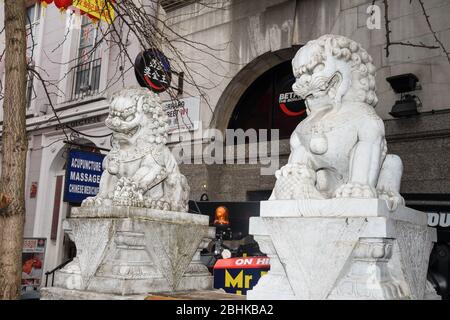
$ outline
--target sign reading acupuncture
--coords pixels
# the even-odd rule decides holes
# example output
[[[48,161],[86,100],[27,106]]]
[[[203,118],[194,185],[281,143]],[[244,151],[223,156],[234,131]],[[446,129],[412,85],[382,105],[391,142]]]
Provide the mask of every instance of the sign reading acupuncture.
[[[77,150],[70,150],[69,152],[66,169],[66,177],[64,197],[65,202],[81,203],[85,198],[94,196],[98,193],[100,180],[103,170],[102,163],[105,156],[101,154]]]

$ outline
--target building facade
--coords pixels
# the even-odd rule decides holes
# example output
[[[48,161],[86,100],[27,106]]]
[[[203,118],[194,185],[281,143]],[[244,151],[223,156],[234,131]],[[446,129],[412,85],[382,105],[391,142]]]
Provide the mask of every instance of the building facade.
[[[173,45],[182,53],[183,62],[173,60],[172,69],[183,72],[183,64],[196,71],[192,75],[197,87],[186,81],[178,98],[190,105],[192,125],[186,130],[173,130],[170,145],[175,150],[184,147],[180,156],[181,168],[191,186],[191,199],[198,200],[205,192],[212,201],[242,201],[266,199],[275,182],[274,174],[261,174],[261,167],[280,167],[286,163],[289,155],[289,135],[304,115],[300,105],[286,108],[291,92],[292,76],[289,63],[298,49],[308,41],[328,33],[344,35],[362,44],[369,52],[377,69],[376,85],[379,102],[375,109],[385,122],[389,150],[403,158],[404,170],[401,191],[409,205],[439,214],[450,212],[450,167],[447,160],[450,154],[450,60],[443,50],[405,45],[390,45],[387,57],[384,7],[381,1],[376,1],[374,9],[371,0],[226,0],[216,1],[161,1],[160,17],[172,31]],[[89,21],[68,12],[62,14],[54,7],[42,8],[30,0],[30,26],[35,36],[33,63],[46,71],[49,79],[59,79],[56,86],[51,88],[52,98],[59,120],[55,118],[42,87],[36,80],[30,81],[28,117],[29,148],[27,164],[25,237],[43,237],[48,239],[45,270],[50,270],[65,260],[69,254],[67,240],[62,229],[62,220],[69,215],[71,204],[64,202],[62,197],[68,141],[102,153],[110,147],[109,132],[103,123],[108,111],[108,96],[124,86],[138,85],[134,73],[125,62],[121,67],[125,80],[115,81],[118,65],[115,50],[103,44],[93,57],[85,61],[76,58],[96,43]],[[424,8],[430,17],[431,31],[419,1],[397,0],[389,2],[390,41],[395,42],[436,45],[435,35],[441,40],[444,47],[450,49],[450,3],[446,0],[423,0]],[[224,146],[223,154],[230,154],[230,161],[205,161],[205,150],[214,140],[204,130],[215,129],[226,137],[226,129],[278,130],[279,145],[260,137],[259,141]],[[417,117],[395,118],[388,114],[399,97],[393,90],[385,78],[408,73],[416,74],[421,88],[414,92],[420,102]],[[129,45],[129,54],[134,57],[142,50],[136,42]],[[271,150],[255,158],[250,155],[251,148]],[[81,133],[61,129],[67,124]],[[443,225],[450,223],[444,214]],[[162,100],[170,100],[163,93]],[[244,153],[237,152],[244,145]]]

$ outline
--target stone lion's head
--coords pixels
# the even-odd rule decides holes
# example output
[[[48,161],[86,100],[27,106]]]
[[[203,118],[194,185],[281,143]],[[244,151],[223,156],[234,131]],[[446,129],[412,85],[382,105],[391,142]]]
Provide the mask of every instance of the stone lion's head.
[[[110,103],[109,114],[105,122],[106,126],[113,131],[113,138],[116,140],[135,144],[137,139],[145,140],[145,142],[162,144],[166,144],[168,133],[168,116],[163,110],[158,96],[147,89],[141,88],[133,88],[131,89],[124,89],[114,94],[111,98]]]
[[[369,54],[356,42],[343,36],[335,35],[324,35],[317,39],[309,42],[299,50],[292,61],[293,71],[296,80],[292,88],[295,93],[306,101],[310,111],[319,106],[329,105],[340,106],[342,101],[355,102],[360,102],[375,106],[378,101],[375,92],[375,73],[376,69]]]

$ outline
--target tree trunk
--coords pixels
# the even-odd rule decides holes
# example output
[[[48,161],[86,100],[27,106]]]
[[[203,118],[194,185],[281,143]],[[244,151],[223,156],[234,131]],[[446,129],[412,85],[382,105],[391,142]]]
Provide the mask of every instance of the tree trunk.
[[[5,86],[3,108],[3,129],[2,138],[3,148],[2,167],[0,183],[0,192],[10,199],[10,203],[0,212],[0,299],[20,299],[20,290],[22,262],[21,255],[22,251],[25,210],[25,179],[27,146],[26,125],[26,77],[27,73],[26,50],[26,13],[25,0],[5,0],[4,10],[5,22],[5,42],[6,46],[5,57]]]

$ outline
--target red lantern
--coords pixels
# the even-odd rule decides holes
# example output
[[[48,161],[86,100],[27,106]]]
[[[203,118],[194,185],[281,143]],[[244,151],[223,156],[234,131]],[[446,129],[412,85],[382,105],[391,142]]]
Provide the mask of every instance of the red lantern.
[[[54,5],[62,11],[64,11],[73,4],[73,0],[54,0]]]

